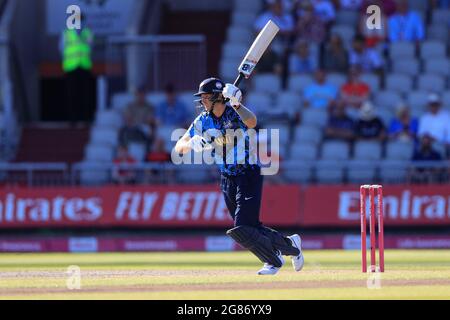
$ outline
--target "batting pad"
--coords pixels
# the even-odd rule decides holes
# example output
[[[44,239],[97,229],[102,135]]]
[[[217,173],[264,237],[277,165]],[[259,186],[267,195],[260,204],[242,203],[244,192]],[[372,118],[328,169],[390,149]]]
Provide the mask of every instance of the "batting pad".
[[[270,264],[278,268],[282,266],[282,262],[276,254],[276,250],[271,241],[268,237],[259,232],[257,228],[249,226],[238,226],[227,231],[226,234],[232,238],[239,244],[250,251],[262,261],[262,262]]]

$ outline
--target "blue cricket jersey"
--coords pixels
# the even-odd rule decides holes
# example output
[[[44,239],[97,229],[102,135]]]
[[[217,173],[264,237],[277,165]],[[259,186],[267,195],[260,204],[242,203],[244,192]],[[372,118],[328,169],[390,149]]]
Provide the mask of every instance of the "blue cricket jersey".
[[[224,112],[220,117],[216,117],[213,113],[203,112],[193,121],[188,130],[191,139],[195,135],[199,135],[203,137],[215,147],[212,154],[221,174],[236,176],[244,174],[248,170],[254,170],[259,168],[257,157],[257,150],[256,139],[250,139],[248,129],[234,109],[230,106],[226,105]],[[223,148],[215,148],[220,145]]]

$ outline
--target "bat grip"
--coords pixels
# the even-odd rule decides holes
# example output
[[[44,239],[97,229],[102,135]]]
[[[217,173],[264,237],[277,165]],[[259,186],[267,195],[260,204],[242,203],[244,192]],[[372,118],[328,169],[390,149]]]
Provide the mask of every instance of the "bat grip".
[[[236,86],[239,86],[240,83],[244,77],[245,76],[241,73],[239,73],[239,75],[236,79],[233,84]]]

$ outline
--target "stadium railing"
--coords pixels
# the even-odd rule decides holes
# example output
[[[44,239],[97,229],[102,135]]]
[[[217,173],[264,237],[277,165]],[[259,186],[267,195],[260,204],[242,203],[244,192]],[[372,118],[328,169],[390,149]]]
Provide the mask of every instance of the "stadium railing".
[[[183,184],[194,184],[217,183],[218,173],[215,166],[201,165],[177,165],[170,163],[149,163],[123,164],[87,162],[75,163],[70,166],[65,163],[10,163],[0,162],[0,185],[12,186],[17,185],[32,187],[37,186],[94,186],[118,183],[114,177],[113,173],[119,170],[132,173],[132,178],[124,184],[160,184],[164,185]],[[374,171],[373,176],[367,174],[361,161],[355,169],[353,161],[336,161],[324,163],[317,161],[304,161],[297,163],[281,163],[278,183],[321,184],[342,184],[373,183],[377,182],[389,184],[442,184],[450,182],[450,161],[390,161],[382,160],[380,161],[365,161],[369,169]],[[350,170],[356,170],[356,174],[349,175]],[[342,170],[340,174],[335,173]]]

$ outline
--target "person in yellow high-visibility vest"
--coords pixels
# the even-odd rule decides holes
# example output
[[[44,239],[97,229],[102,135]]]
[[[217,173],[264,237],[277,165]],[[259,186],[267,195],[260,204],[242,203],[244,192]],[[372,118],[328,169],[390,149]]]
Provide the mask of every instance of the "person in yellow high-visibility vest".
[[[92,71],[93,63],[91,57],[93,40],[94,36],[91,30],[87,26],[80,29],[65,29],[61,37],[60,48],[62,52],[62,68],[65,76],[66,88],[66,101],[65,105],[66,111],[66,118],[73,124],[78,121],[86,122],[92,120],[95,108],[95,82],[92,75]]]

